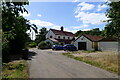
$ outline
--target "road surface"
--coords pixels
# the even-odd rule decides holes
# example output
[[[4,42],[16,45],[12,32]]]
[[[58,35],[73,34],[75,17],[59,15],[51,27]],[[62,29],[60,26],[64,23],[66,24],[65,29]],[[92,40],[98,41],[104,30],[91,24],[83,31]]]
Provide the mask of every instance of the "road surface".
[[[36,55],[31,58],[33,59],[29,61],[29,66],[30,78],[118,78],[118,76],[114,74],[104,70],[90,65],[83,62],[78,61],[67,57],[61,54],[62,53],[64,53],[64,51],[59,51],[45,50],[41,50],[34,48],[29,50],[31,51],[35,51],[33,52],[38,53]]]

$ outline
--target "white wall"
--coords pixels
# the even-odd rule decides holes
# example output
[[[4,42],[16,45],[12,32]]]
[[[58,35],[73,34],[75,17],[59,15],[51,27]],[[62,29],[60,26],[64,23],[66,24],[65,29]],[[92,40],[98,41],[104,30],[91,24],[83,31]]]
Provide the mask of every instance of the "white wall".
[[[118,51],[118,42],[99,42],[98,45],[99,45],[98,49],[102,51]]]
[[[53,37],[51,38],[56,38],[55,34],[50,30],[46,35],[46,40],[48,37],[49,39],[51,35]]]
[[[56,39],[59,39],[58,36],[60,36],[60,40],[61,39],[64,39],[64,36],[66,40],[67,38],[68,39],[68,37],[70,38],[69,39],[70,40],[74,38],[69,36],[68,36],[61,35],[56,35]]]
[[[87,46],[86,46],[87,47],[87,50],[92,50],[92,41],[91,41],[85,37],[83,36],[79,37],[79,39],[76,40],[76,41],[74,42],[74,46],[76,46],[76,48],[78,49],[78,42],[86,42],[86,44]],[[81,40],[83,38],[83,40]],[[84,37],[84,38],[83,37]],[[81,46],[82,47],[82,46]]]

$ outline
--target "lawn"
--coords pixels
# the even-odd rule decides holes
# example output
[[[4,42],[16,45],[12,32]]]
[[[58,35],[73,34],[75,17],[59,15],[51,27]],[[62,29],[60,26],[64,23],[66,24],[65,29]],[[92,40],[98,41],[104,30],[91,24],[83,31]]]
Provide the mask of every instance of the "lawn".
[[[18,60],[20,61],[15,61],[7,63],[3,63],[2,72],[2,78],[10,78],[11,80],[11,78],[15,80],[17,79],[21,79],[22,77],[22,80],[25,80],[23,79],[27,80],[29,76],[28,75],[27,66],[27,62],[23,60]]]
[[[73,58],[77,60],[82,61],[88,64],[98,67],[102,68],[109,71],[120,75],[120,70],[118,66],[118,64],[120,64],[120,63],[117,63],[120,62],[120,60],[119,62],[118,59],[118,53],[116,52],[106,52],[92,51],[94,52],[90,51],[75,51],[77,52],[72,52],[64,53],[62,54],[71,58]]]

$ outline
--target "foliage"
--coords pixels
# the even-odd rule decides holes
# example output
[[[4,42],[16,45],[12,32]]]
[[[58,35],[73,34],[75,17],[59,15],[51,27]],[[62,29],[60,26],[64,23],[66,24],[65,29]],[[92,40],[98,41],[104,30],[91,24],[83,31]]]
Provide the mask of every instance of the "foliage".
[[[37,46],[36,42],[30,42],[28,45],[28,47],[32,48]]]
[[[43,41],[41,41],[38,45],[38,49],[47,49],[51,48],[52,44],[51,46],[51,43]]]
[[[37,44],[41,42],[42,41],[46,40],[46,35],[48,31],[47,30],[45,27],[43,27],[39,30],[39,34],[37,36],[36,34],[36,39],[35,40]]]
[[[111,36],[113,36],[120,37],[120,1],[118,2],[111,2],[113,1],[107,3],[107,4],[109,7],[109,9],[107,9],[106,16],[110,19],[106,21],[109,23],[106,25],[106,37]]]
[[[100,32],[99,28],[97,28],[87,31],[82,31],[80,30],[75,33],[76,36],[81,36],[83,34],[88,34],[95,35],[99,36],[102,35],[101,30]]]
[[[29,41],[30,39],[27,33],[25,33],[29,30],[31,31],[32,28],[35,32],[37,32],[37,28],[36,25],[32,24],[30,24],[29,20],[26,19],[22,16],[20,16],[20,13],[27,12],[28,14],[28,12],[24,7],[24,5],[28,5],[29,3],[28,1],[14,2],[7,2],[3,1],[2,6],[2,31],[3,35],[2,38],[3,36],[2,41],[3,42],[2,45],[3,57],[5,56],[3,55],[9,54],[10,56],[10,53],[20,53],[23,48],[24,50],[25,46],[26,48],[25,43]]]
[[[26,78],[27,79],[28,78],[27,67],[27,63],[24,61],[20,61],[18,62],[13,62],[5,63],[3,64],[2,73],[2,77],[5,78]]]

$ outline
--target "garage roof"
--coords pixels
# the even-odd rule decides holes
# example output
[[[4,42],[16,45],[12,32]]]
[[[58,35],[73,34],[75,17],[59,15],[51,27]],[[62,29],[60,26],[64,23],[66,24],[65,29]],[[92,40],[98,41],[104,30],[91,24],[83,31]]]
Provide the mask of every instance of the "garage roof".
[[[84,34],[82,35],[75,40],[75,41],[81,37],[82,36],[83,36],[92,41],[95,42],[102,40],[104,37],[100,36],[91,35],[87,34]]]

